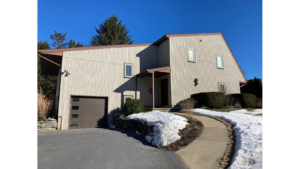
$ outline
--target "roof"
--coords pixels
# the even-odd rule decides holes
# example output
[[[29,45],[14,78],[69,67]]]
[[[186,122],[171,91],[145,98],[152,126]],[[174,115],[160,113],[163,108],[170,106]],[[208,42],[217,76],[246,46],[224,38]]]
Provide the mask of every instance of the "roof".
[[[165,66],[167,67],[162,67],[150,69],[145,70],[145,71],[141,72],[135,76],[138,77],[142,78],[146,76],[152,76],[152,74],[153,72],[155,77],[159,77],[164,75],[172,73],[171,72],[171,67],[169,66]]]
[[[71,48],[51,49],[45,49],[39,50],[39,55],[44,57],[41,62],[45,63],[40,65],[43,66],[41,65],[49,66],[49,60],[54,61],[48,57],[50,57],[57,56],[55,57],[54,57],[57,62],[52,63],[57,66],[61,64],[61,61],[56,57],[58,56],[62,57],[63,55],[63,51],[70,51],[89,50],[97,49],[116,48],[129,47],[146,46],[150,46],[152,45],[157,46],[163,42],[171,37],[190,36],[201,36],[218,35],[222,35],[222,37],[225,42],[235,61],[239,68],[239,69],[243,76],[245,80],[245,82],[247,81],[244,74],[241,69],[238,63],[222,33],[220,32],[217,32],[213,33],[201,33],[181,34],[167,34],[162,37],[153,43],[132,44],[113,45],[101,46],[83,47]],[[50,74],[53,74],[53,70],[57,72],[57,68],[56,68],[52,70]],[[48,62],[44,62],[47,60],[48,58]],[[42,74],[44,74],[43,71],[42,69]]]

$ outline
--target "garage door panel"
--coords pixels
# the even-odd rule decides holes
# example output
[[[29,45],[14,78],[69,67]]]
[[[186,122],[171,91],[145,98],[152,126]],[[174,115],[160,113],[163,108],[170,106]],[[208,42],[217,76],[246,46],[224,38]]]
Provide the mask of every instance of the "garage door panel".
[[[70,129],[85,128],[106,127],[106,113],[105,113],[107,109],[107,99],[105,98],[101,98],[81,97],[71,97],[70,124]]]

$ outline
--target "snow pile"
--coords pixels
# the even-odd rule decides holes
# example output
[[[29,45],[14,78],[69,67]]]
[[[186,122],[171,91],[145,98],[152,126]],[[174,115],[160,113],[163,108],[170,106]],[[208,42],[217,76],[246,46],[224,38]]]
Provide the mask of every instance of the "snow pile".
[[[133,114],[126,117],[128,119],[141,119],[145,121],[150,125],[154,125],[154,138],[150,136],[145,137],[148,142],[155,146],[166,146],[180,139],[181,138],[178,134],[179,130],[185,128],[188,123],[187,124],[187,119],[180,116],[169,113],[157,111],[153,111],[151,112],[141,113],[137,114]]]
[[[262,114],[262,112],[263,114],[262,109],[256,109],[252,111],[247,111],[246,109],[242,109],[240,110],[236,110],[228,112],[230,113],[245,114],[252,114],[250,115]]]
[[[194,109],[193,112],[197,113],[215,116],[216,117],[220,117],[234,125],[235,125],[233,129],[235,130],[236,139],[235,152],[231,165],[229,168],[234,169],[239,168],[237,169],[244,168],[262,168],[262,116],[255,116],[244,114],[249,113],[253,114],[262,113],[262,110],[258,110],[253,112],[249,112],[244,110],[238,110],[227,113],[211,111],[203,109]]]

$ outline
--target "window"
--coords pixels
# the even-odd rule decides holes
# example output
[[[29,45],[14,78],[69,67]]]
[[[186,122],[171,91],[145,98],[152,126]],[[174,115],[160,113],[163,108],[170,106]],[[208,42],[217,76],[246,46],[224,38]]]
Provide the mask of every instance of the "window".
[[[194,51],[194,50],[189,49],[189,52],[188,61],[195,62]]]
[[[223,83],[219,83],[219,91],[225,93],[225,84]]]
[[[134,99],[133,98],[133,96],[127,96],[129,95],[125,96],[124,97],[124,103],[126,103],[126,101]]]
[[[221,56],[217,56],[217,67],[219,68],[223,68],[222,57]]]
[[[70,126],[73,127],[78,127],[78,122],[71,122]]]
[[[132,77],[132,64],[126,64],[125,62],[125,77]]]
[[[79,110],[79,106],[72,106],[72,110]]]
[[[78,118],[79,115],[77,114],[71,114],[71,118]]]
[[[72,97],[72,101],[75,102],[79,102],[79,98],[77,97]]]

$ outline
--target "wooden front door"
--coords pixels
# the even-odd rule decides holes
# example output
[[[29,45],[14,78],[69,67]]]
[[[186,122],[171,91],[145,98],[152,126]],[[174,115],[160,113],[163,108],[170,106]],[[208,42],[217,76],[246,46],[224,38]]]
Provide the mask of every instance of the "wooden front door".
[[[168,105],[168,79],[165,79],[161,81],[161,106],[165,106]]]

